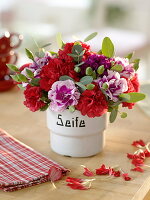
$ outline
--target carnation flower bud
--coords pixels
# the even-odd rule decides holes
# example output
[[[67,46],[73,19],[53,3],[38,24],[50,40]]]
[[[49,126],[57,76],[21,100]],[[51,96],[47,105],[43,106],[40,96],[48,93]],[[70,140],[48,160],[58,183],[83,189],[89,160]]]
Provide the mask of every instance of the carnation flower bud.
[[[91,67],[87,67],[86,70],[86,75],[92,75],[93,73],[93,71]]]

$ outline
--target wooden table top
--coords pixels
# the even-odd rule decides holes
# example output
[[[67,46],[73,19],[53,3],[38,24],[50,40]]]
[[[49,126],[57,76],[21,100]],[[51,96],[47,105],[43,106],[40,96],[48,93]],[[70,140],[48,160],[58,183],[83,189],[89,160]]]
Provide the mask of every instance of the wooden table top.
[[[106,145],[102,153],[92,157],[86,158],[71,158],[58,155],[50,150],[49,143],[49,132],[46,126],[45,112],[38,112],[34,113],[29,111],[23,104],[23,98],[22,91],[19,91],[16,87],[12,90],[7,92],[0,93],[0,128],[4,129],[14,137],[61,164],[67,168],[71,169],[69,176],[74,177],[85,178],[82,174],[83,170],[81,164],[93,169],[99,168],[102,163],[104,163],[109,166],[114,166],[118,165],[133,177],[133,181],[125,181],[121,178],[114,178],[106,180],[100,176],[96,176],[96,181],[93,182],[91,189],[86,191],[72,190],[66,186],[65,179],[56,182],[57,189],[54,190],[50,182],[42,184],[11,193],[6,193],[0,190],[0,200],[7,200],[58,200],[62,198],[65,200],[75,200],[79,199],[84,200],[127,200],[142,200],[149,190],[150,188],[150,169],[146,168],[145,173],[130,172],[131,165],[129,160],[127,159],[126,154],[128,152],[132,153],[135,149],[131,145],[131,141],[139,139],[143,139],[148,142],[150,139],[150,118],[141,111],[139,107],[135,107],[132,111],[128,109],[128,118],[124,119],[118,118],[115,123],[109,125],[108,129],[106,131]],[[145,200],[150,200],[150,194],[148,194]],[[147,159],[146,164],[150,163],[150,159]]]

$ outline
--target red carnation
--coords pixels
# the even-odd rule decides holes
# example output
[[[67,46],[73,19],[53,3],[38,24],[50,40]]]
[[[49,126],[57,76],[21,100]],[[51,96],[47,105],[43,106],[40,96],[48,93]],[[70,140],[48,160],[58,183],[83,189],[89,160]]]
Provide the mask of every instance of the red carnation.
[[[87,115],[87,116],[92,118],[101,116],[102,115],[107,112],[108,107],[106,99],[103,93],[98,88],[96,84],[93,90],[85,90],[82,94],[76,107],[77,109],[77,110],[81,111],[82,115]]]
[[[26,100],[24,101],[24,105],[29,108],[32,112],[34,112],[38,110],[44,106],[46,104],[40,100],[41,95],[41,91],[40,87],[34,86],[30,86],[29,84],[26,88],[26,90],[24,92],[25,98]]]
[[[124,93],[138,92],[139,92],[139,83],[138,76],[136,73],[135,75],[131,80],[127,80],[128,86],[128,91]],[[131,103],[123,102],[122,105],[124,107],[129,107],[127,108],[132,109],[135,104],[136,103]]]
[[[53,83],[59,80],[60,76],[67,75],[74,79],[76,81],[78,81],[78,75],[74,70],[74,63],[66,63],[61,60],[57,58],[52,58],[47,65],[43,66],[42,70],[41,71],[40,77],[41,77],[40,83],[40,87],[44,90],[49,91]]]

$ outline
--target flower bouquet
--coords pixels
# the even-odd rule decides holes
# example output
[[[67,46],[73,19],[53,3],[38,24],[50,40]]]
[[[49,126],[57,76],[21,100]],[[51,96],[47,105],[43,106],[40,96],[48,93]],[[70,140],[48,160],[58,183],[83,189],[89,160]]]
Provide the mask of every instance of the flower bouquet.
[[[54,115],[57,113],[55,124],[66,128],[70,127],[77,128],[82,127],[83,130],[86,119],[95,119],[103,118],[108,111],[110,113],[109,120],[111,123],[115,121],[117,114],[120,114],[121,118],[125,118],[128,113],[118,111],[119,106],[125,107],[132,109],[135,103],[145,98],[145,94],[139,93],[139,84],[137,72],[139,65],[139,59],[132,60],[133,52],[123,58],[114,56],[114,46],[110,38],[106,37],[103,40],[101,49],[97,52],[92,51],[90,47],[86,42],[95,37],[98,34],[95,32],[90,35],[83,41],[77,41],[69,43],[64,43],[59,33],[57,36],[57,41],[59,45],[59,52],[47,51],[44,49],[47,45],[38,48],[38,51],[33,54],[30,50],[26,49],[26,53],[31,62],[24,65],[19,68],[14,65],[8,64],[9,68],[17,74],[11,76],[18,84],[18,86],[24,89],[24,94],[25,98],[24,105],[34,112],[38,110],[43,111],[47,109]],[[63,113],[68,113],[65,122],[63,118]],[[80,118],[84,118],[84,120],[81,119],[79,124],[79,114]],[[77,113],[77,116],[74,116],[73,113]],[[71,114],[71,119],[68,118]],[[92,120],[93,127],[95,126]],[[78,121],[78,127],[77,124],[77,119]]]

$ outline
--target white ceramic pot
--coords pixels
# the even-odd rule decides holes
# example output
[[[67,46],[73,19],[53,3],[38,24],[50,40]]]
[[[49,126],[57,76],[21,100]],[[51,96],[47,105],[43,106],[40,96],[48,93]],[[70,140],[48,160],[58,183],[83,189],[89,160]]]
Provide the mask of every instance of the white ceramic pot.
[[[86,116],[82,116],[80,112],[76,110],[76,111],[72,113],[68,110],[66,110],[62,112],[54,112],[49,109],[47,111],[47,123],[48,127],[50,130],[50,141],[52,150],[57,153],[62,155],[74,157],[86,157],[94,155],[102,151],[104,147],[105,141],[104,130],[106,129],[107,123],[106,114],[100,117],[90,118]]]

